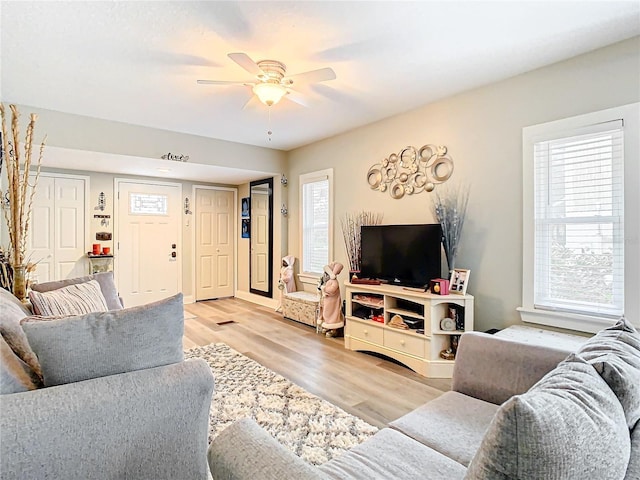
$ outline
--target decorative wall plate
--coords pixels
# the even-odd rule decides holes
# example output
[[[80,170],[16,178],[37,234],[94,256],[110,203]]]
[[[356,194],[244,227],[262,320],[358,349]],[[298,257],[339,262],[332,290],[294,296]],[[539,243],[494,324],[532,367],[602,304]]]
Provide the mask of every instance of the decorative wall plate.
[[[398,154],[393,153],[379,163],[372,166],[367,173],[367,181],[372,189],[383,192],[388,191],[392,198],[399,199],[407,195],[417,194],[424,191],[432,192],[436,184],[444,183],[451,177],[454,167],[453,161],[447,154],[447,147],[428,144],[418,150],[412,146],[405,147]]]

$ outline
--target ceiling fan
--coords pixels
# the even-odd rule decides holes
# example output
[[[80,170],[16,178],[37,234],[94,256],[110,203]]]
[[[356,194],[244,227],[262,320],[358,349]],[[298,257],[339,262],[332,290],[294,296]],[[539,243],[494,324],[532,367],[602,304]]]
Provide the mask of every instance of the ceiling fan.
[[[224,85],[238,85],[251,87],[253,92],[262,103],[270,107],[276,104],[284,97],[296,103],[307,106],[303,95],[291,88],[300,83],[316,83],[335,79],[336,75],[332,68],[324,68],[286,76],[286,66],[281,62],[274,60],[263,60],[256,62],[244,53],[231,53],[227,56],[248,72],[255,76],[257,80],[238,81],[198,80],[197,84]]]

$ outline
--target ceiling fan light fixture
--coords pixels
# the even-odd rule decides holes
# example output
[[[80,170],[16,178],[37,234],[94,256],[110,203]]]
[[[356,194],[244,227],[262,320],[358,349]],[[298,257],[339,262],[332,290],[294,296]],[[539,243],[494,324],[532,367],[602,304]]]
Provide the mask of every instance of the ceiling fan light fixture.
[[[286,88],[280,84],[274,83],[259,83],[253,86],[253,92],[259,99],[264,105],[271,106],[277,104],[287,92]]]

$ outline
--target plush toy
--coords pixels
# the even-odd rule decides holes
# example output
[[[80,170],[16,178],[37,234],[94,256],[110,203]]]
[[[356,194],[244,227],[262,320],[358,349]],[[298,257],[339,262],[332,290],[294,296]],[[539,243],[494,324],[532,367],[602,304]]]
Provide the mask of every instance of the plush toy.
[[[327,336],[331,337],[339,335],[340,329],[344,327],[344,319],[341,307],[341,298],[339,282],[337,277],[343,269],[343,265],[335,261],[324,267],[324,273],[320,281],[319,288],[322,293],[318,323]]]
[[[280,275],[278,283],[278,287],[280,290],[280,300],[279,304],[276,308],[276,311],[281,312],[285,293],[296,292],[296,287],[293,266],[295,262],[295,257],[289,255],[282,258],[282,266],[280,271]]]

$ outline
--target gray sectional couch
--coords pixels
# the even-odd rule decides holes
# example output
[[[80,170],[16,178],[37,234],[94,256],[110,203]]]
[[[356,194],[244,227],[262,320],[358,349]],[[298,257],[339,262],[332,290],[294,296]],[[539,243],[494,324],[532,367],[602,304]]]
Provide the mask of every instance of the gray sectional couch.
[[[463,334],[459,347],[451,391],[395,421],[362,444],[318,467],[309,465],[284,448],[251,420],[243,419],[231,425],[213,441],[208,454],[211,472],[215,480],[324,479],[447,480],[462,479],[505,480],[640,480],[640,335],[627,323],[622,321],[588,341],[575,355],[565,350],[531,345],[474,332]]]
[[[19,323],[30,313],[11,295],[0,288],[0,342],[2,357],[0,368],[0,456],[0,477],[4,480],[47,479],[154,479],[206,479],[208,472],[206,459],[208,418],[214,381],[209,366],[201,359],[183,361],[182,346],[183,316],[181,295],[147,306],[84,315],[66,319]],[[36,377],[30,369],[33,353],[16,356],[8,343],[17,344],[25,332],[42,369],[44,386],[28,383]]]

